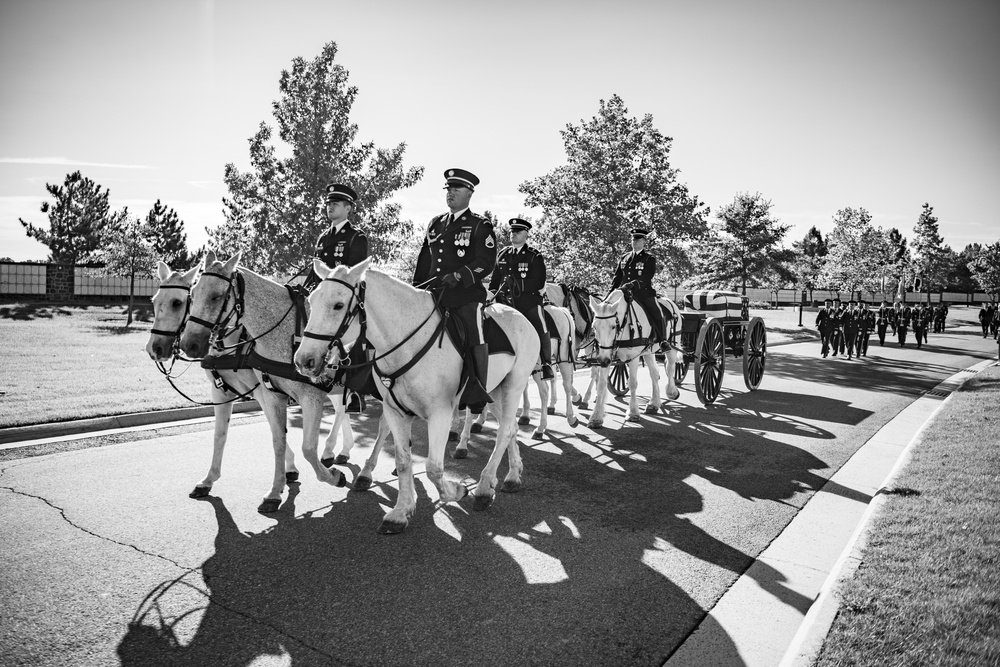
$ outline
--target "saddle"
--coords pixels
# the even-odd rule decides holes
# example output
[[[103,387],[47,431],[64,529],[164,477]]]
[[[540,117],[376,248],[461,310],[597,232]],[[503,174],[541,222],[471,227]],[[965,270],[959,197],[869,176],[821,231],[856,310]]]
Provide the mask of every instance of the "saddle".
[[[482,322],[484,341],[487,345],[490,355],[503,353],[514,355],[514,349],[508,337],[501,327],[489,316],[488,312],[484,308]],[[468,337],[464,322],[460,317],[450,317],[446,317],[446,332],[458,351],[466,350]]]

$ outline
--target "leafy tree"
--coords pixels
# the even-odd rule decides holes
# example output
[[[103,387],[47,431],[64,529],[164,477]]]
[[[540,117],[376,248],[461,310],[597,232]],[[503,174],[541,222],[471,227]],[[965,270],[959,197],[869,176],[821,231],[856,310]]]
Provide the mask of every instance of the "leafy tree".
[[[833,216],[834,228],[827,238],[828,252],[823,281],[833,289],[850,292],[851,296],[858,291],[865,290],[874,292],[882,289],[883,276],[881,267],[885,257],[889,254],[884,231],[871,225],[871,216],[864,208],[854,209],[849,207],[840,210]]]
[[[180,220],[176,211],[163,205],[158,199],[147,215],[143,230],[143,234],[150,244],[154,253],[173,269],[186,269],[192,266],[193,258],[188,251],[186,234],[184,230],[184,223]]]
[[[93,261],[100,252],[102,234],[105,229],[121,222],[122,212],[110,213],[109,191],[88,178],[83,177],[80,170],[66,176],[62,186],[46,183],[46,190],[55,199],[54,203],[46,201],[41,204],[40,211],[49,217],[49,230],[19,219],[28,236],[37,240],[50,248],[49,261],[54,263],[75,264]]]
[[[900,294],[905,291],[907,282],[912,275],[911,262],[911,255],[907,240],[897,228],[892,228],[885,233],[886,255],[882,264],[883,278],[885,286],[885,291]]]
[[[136,217],[128,215],[126,208],[122,213],[121,223],[106,228],[102,236],[104,245],[103,259],[105,263],[105,271],[110,275],[125,277],[129,279],[129,295],[126,328],[132,323],[135,281],[136,277],[146,277],[151,276],[157,257],[151,242],[146,236],[146,225]]]
[[[955,254],[952,262],[953,268],[948,277],[949,288],[956,291],[970,293],[977,290],[977,284],[972,275],[970,265],[982,250],[983,246],[978,243],[968,244],[961,252]]]
[[[828,248],[820,230],[813,225],[803,239],[792,244],[796,256],[792,266],[792,270],[796,277],[796,284],[803,289],[811,291],[822,286],[820,282],[823,271]]]
[[[983,291],[991,295],[994,300],[1000,299],[1000,241],[983,247],[968,265],[973,277]]]
[[[914,228],[914,236],[912,245],[913,255],[913,260],[912,264],[915,274],[921,278],[923,290],[929,295],[932,287],[941,285],[946,281],[949,269],[947,258],[938,229],[938,218],[933,215],[933,207],[926,202]]]
[[[209,234],[212,246],[226,254],[243,250],[242,262],[262,272],[278,273],[306,265],[313,254],[316,240],[328,223],[324,215],[325,187],[332,182],[350,183],[360,197],[350,217],[368,234],[374,258],[385,263],[395,259],[385,254],[395,247],[391,241],[381,242],[383,238],[405,237],[407,226],[398,219],[399,207],[387,202],[396,191],[414,185],[422,176],[423,168],[403,168],[404,143],[390,149],[376,148],[373,142],[357,143],[358,126],[350,122],[350,113],[359,89],[348,85],[348,70],[334,62],[338,47],[331,41],[314,60],[308,61],[300,57],[293,59],[291,70],[283,70],[279,82],[279,98],[272,104],[278,139],[285,145],[280,158],[272,139],[275,131],[263,121],[250,141],[250,169],[242,172],[233,164],[226,165],[224,177],[230,196],[224,200],[225,223]]]
[[[796,259],[794,251],[781,247],[781,243],[790,226],[778,222],[771,214],[772,203],[760,194],[738,193],[733,200],[716,214],[718,222],[713,227],[712,242],[705,245],[705,250],[700,257],[700,280],[703,286],[722,288],[740,287],[745,295],[747,287],[773,287],[795,282],[795,274],[787,265]]]
[[[650,230],[646,249],[657,258],[661,268],[658,281],[674,281],[688,269],[687,246],[706,233],[708,209],[677,180],[678,171],[670,165],[671,138],[663,135],[653,124],[653,117],[647,113],[641,120],[630,116],[622,99],[614,94],[609,101],[600,100],[598,115],[577,125],[569,124],[561,131],[567,162],[544,175],[522,183],[519,187],[527,206],[542,208],[542,216],[532,235],[533,240],[546,256],[548,272],[556,279],[585,286],[608,283],[621,253],[630,247],[630,229],[641,226]]]

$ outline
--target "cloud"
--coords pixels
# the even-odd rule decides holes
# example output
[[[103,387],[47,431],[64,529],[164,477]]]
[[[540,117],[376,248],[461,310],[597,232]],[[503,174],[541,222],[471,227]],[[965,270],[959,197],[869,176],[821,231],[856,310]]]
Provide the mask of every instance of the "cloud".
[[[75,160],[63,157],[18,158],[8,158],[0,157],[0,163],[17,164],[54,165],[85,167],[94,167],[124,169],[156,169],[156,167],[145,165],[130,165],[107,163],[100,163]]]

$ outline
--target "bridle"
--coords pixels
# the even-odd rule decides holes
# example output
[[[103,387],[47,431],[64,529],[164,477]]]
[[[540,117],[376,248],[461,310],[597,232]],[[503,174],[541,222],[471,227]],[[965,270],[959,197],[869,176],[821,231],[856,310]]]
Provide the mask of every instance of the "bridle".
[[[170,289],[179,289],[186,292],[185,305],[184,313],[176,330],[171,331],[153,328],[151,330],[152,334],[174,339],[173,346],[176,348],[178,340],[183,331],[190,312],[191,297],[190,295],[191,287],[187,285],[173,285],[165,286],[161,285],[159,290]]]
[[[225,281],[227,285],[223,302],[214,322],[189,314],[188,319],[192,322],[206,328],[219,339],[226,337],[219,332],[225,331],[225,327],[235,318],[234,329],[238,324],[243,312],[243,290],[242,277],[237,270],[230,276],[226,276],[220,273],[206,271],[198,278],[213,277]],[[232,295],[233,305],[229,309],[229,303]],[[234,279],[238,284],[234,286]],[[189,306],[191,300],[189,294]]]
[[[355,319],[360,318],[363,335],[364,327],[364,305],[365,283],[361,282],[356,286],[337,278],[328,277],[322,280],[344,285],[350,291],[351,295],[347,305],[348,311],[337,330],[332,334],[313,333],[307,329],[302,332],[302,337],[323,341],[328,343],[324,360],[325,364],[331,350],[336,347],[341,359],[344,359],[347,355],[342,339]],[[359,340],[364,336],[359,335]],[[354,308],[350,306],[355,303]]]

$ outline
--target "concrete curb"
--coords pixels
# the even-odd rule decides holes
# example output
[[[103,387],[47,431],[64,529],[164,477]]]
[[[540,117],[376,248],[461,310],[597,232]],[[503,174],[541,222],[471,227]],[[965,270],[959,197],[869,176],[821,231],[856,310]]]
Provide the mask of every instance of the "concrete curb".
[[[806,504],[754,562],[720,598],[699,625],[666,662],[667,667],[686,667],[738,665],[742,667],[802,667],[811,663],[821,647],[837,612],[836,586],[860,561],[861,540],[881,500],[880,493],[906,463],[910,449],[952,391],[974,374],[996,362],[989,359],[952,375],[917,399],[886,424],[848,460]],[[809,600],[806,606],[791,600]]]
[[[824,584],[818,597],[810,608],[778,667],[809,667],[817,659],[839,610],[840,602],[837,592],[845,582],[852,578],[862,560],[873,522],[882,512],[886,501],[885,490],[889,489],[911,460],[913,451],[922,441],[927,428],[936,420],[939,413],[951,399],[957,389],[975,374],[998,363],[989,359],[955,374],[938,385],[928,393],[947,391],[949,395],[940,404],[913,437],[900,455],[895,465],[870,503],[856,530]]]
[[[15,443],[32,440],[123,428],[132,428],[161,423],[173,422],[214,416],[214,406],[196,406],[194,407],[137,413],[16,427],[0,428],[0,444]],[[257,411],[261,408],[256,400],[236,402],[232,407],[235,414]]]

